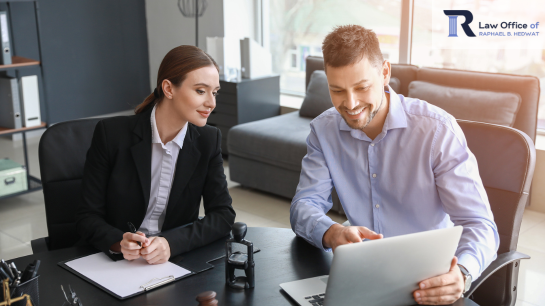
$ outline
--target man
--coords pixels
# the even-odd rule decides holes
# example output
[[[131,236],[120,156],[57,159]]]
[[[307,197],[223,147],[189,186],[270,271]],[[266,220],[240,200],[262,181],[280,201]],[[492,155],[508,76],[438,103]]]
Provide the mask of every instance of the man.
[[[338,27],[326,37],[323,43],[324,63],[333,107],[311,121],[311,132],[307,139],[307,155],[303,158],[299,185],[291,207],[291,224],[295,233],[317,247],[334,251],[338,245],[360,242],[365,239],[376,239],[460,225],[464,228],[460,242],[448,273],[422,281],[413,294],[416,302],[428,305],[449,304],[461,297],[466,287],[495,259],[500,240],[485,190],[479,175],[476,159],[468,148],[464,135],[454,118],[445,111],[426,102],[397,95],[389,86],[391,64],[383,59],[376,34],[362,27],[350,25]],[[346,227],[332,221],[325,213],[332,207],[331,191],[334,186],[351,225]]]

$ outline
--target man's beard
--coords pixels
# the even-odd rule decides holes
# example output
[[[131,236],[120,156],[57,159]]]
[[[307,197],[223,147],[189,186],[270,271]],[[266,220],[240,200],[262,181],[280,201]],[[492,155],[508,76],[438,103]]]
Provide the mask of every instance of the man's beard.
[[[371,112],[370,112],[368,116],[362,120],[356,120],[358,121],[351,120],[347,120],[342,114],[342,117],[350,128],[362,130],[370,124],[370,123],[379,111],[381,109],[384,98],[384,94],[383,92],[380,105],[376,109]],[[369,109],[373,106],[371,104],[367,104],[364,108]]]

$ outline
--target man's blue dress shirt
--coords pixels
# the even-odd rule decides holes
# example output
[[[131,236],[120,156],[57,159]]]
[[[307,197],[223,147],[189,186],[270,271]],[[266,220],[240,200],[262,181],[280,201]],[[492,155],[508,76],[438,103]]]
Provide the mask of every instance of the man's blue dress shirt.
[[[443,110],[424,101],[395,94],[391,89],[389,111],[382,131],[373,141],[361,130],[350,128],[335,108],[331,108],[317,117],[310,123],[311,131],[307,139],[307,155],[303,158],[300,179],[296,194],[292,202],[290,221],[295,233],[317,247],[323,248],[322,239],[325,232],[335,223],[326,214],[332,207],[331,191],[334,186],[351,225],[364,226],[387,237],[461,225],[464,229],[456,254],[460,264],[467,268],[475,281],[483,270],[495,259],[499,243],[499,237],[487,196],[479,174],[476,158],[468,148],[465,137],[455,118]]]

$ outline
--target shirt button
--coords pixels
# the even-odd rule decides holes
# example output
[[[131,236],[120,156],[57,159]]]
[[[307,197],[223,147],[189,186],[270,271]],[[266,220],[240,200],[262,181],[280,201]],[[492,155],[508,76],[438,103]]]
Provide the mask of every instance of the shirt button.
[[[372,177],[375,178],[376,178],[377,175],[376,174],[372,174]]]
[[[376,204],[375,207],[378,208],[381,206],[378,204]]]
[[[374,147],[375,145],[376,144],[372,143],[371,146]]]

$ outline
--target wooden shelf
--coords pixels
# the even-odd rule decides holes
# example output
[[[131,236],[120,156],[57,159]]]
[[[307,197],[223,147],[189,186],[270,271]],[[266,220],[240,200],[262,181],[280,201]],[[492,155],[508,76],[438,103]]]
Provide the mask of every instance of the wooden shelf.
[[[40,125],[32,127],[27,127],[16,129],[15,129],[0,127],[0,135],[7,135],[22,132],[40,129],[46,127],[46,123],[44,122],[43,121]]]
[[[40,65],[40,61],[18,56],[13,56],[12,59],[12,64],[8,65],[0,65],[0,70],[6,70],[20,67]]]

